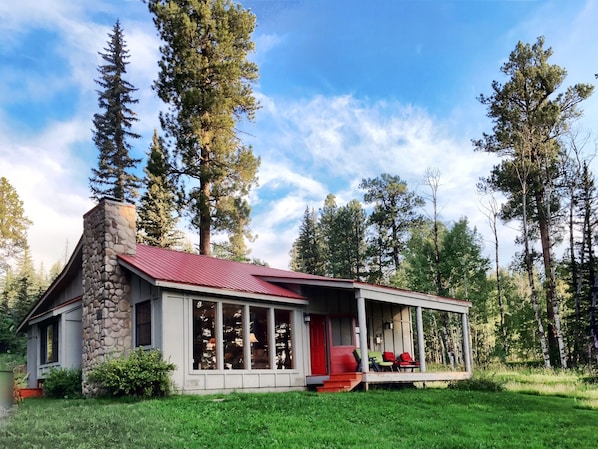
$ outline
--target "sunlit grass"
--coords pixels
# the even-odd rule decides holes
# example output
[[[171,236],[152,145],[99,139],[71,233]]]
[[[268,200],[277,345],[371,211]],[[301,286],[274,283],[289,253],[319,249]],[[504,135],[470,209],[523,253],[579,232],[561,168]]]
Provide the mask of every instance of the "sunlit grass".
[[[584,381],[587,378],[591,376],[592,372],[586,369],[570,370],[537,368],[515,369],[502,366],[498,366],[488,370],[493,375],[505,382],[505,388],[509,391],[521,393],[545,396],[555,396],[573,399],[577,407],[598,410],[598,384]]]
[[[149,401],[114,400],[27,400],[0,428],[0,448],[55,448],[67,449],[118,448],[290,448],[427,448],[565,448],[580,449],[596,447],[595,434],[598,423],[598,383],[587,381],[589,373],[568,371],[522,370],[494,367],[477,373],[483,380],[494,379],[507,387],[507,391],[479,391],[447,389],[445,383],[429,383],[424,387],[399,390],[374,389],[368,392],[321,394],[311,392],[240,394],[205,396],[181,396]],[[485,386],[485,382],[470,382],[472,388]]]

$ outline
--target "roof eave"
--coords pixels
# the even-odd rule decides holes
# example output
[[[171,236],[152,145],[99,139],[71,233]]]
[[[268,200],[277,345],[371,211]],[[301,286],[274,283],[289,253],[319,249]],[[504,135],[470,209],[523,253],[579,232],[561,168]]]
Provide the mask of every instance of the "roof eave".
[[[184,284],[162,280],[155,280],[154,285],[165,289],[174,290],[180,290],[190,292],[212,295],[217,295],[237,298],[250,299],[264,301],[286,303],[300,305],[309,305],[309,299],[302,297],[288,297],[276,295],[271,295],[253,292],[235,290],[197,285]]]
[[[74,269],[78,269],[81,267],[75,267],[74,262],[82,249],[82,245],[83,237],[81,236],[64,268],[33,306],[25,317],[21,321],[16,329],[16,333],[21,332],[33,315],[61,284],[72,271]]]

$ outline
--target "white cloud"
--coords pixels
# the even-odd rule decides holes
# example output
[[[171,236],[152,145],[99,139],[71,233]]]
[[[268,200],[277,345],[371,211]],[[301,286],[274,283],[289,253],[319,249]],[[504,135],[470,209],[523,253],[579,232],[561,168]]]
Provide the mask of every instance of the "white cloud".
[[[82,215],[92,206],[86,190],[81,188],[81,183],[87,181],[83,178],[87,173],[83,168],[80,161],[72,152],[72,147],[79,142],[89,139],[88,128],[78,121],[51,124],[43,133],[31,139],[21,139],[20,143],[13,143],[5,130],[0,130],[0,160],[2,164],[2,176],[6,177],[17,192],[25,207],[25,213],[33,223],[28,232],[28,238],[35,263],[43,263],[47,270],[55,262],[63,259],[67,243],[70,251],[79,239],[81,232]]]
[[[485,218],[480,213],[476,193],[477,178],[487,175],[494,161],[490,155],[474,153],[469,140],[453,138],[459,131],[450,128],[454,123],[437,121],[420,109],[398,103],[360,101],[350,96],[330,97],[317,96],[310,99],[291,101],[263,97],[265,107],[254,134],[261,136],[253,144],[255,149],[265,148],[259,173],[260,185],[255,197],[252,227],[260,238],[252,244],[253,255],[283,269],[288,266],[288,255],[306,206],[320,208],[328,192],[336,195],[338,204],[344,204],[352,199],[362,200],[364,193],[357,188],[364,177],[375,177],[385,172],[396,175],[407,181],[410,188],[422,194],[428,192],[422,182],[427,168],[437,168],[440,173],[439,205],[442,219],[449,223],[467,215],[472,225],[485,232]],[[268,126],[268,132],[261,133],[260,126]]]

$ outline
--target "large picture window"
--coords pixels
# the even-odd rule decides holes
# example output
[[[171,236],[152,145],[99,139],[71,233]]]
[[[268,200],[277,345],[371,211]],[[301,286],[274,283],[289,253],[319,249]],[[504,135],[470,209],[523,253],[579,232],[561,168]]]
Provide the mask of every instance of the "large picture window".
[[[197,300],[193,302],[193,369],[212,370],[217,368],[216,335],[215,314],[216,316],[216,302],[200,301]]]
[[[152,344],[151,335],[151,301],[146,301],[135,305],[135,321],[136,331],[135,335],[136,346],[149,346]]]
[[[256,370],[273,369],[294,369],[294,348],[292,327],[293,311],[245,304],[217,303],[216,301],[192,300],[192,328],[193,340],[192,344],[193,370],[213,370],[217,369],[234,370],[252,369]]]
[[[223,322],[224,365],[224,369],[243,369],[243,349],[244,345],[243,324],[243,312],[244,306],[235,304],[223,304],[222,308]]]
[[[40,365],[58,362],[58,320],[54,320],[41,325],[41,336],[40,343],[41,341],[40,356]]]

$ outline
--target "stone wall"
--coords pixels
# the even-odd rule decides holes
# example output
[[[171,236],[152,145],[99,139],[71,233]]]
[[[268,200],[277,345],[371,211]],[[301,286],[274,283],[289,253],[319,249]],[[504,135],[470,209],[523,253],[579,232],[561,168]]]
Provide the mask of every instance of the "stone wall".
[[[136,212],[134,206],[109,199],[102,199],[97,206],[85,215],[82,246],[83,256],[82,266],[83,270],[82,327],[83,338],[82,359],[83,383],[84,393],[88,395],[92,394],[85,381],[88,372],[100,362],[109,358],[129,354],[132,345],[131,326],[131,289],[127,278],[117,260],[117,254],[135,255],[136,246]]]

